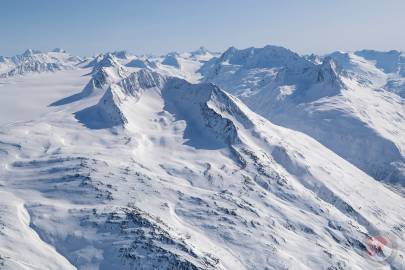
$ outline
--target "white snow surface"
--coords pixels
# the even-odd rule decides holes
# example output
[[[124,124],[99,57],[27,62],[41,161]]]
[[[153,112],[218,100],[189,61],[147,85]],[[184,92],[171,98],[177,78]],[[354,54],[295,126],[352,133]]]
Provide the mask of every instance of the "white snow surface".
[[[194,269],[329,269],[405,269],[405,213],[403,192],[404,128],[404,98],[384,86],[392,78],[402,78],[399,71],[369,52],[366,58],[358,53],[340,53],[319,57],[321,64],[280,47],[268,46],[260,49],[251,48],[243,50],[232,48],[217,58],[203,48],[191,53],[174,53],[160,57],[135,56],[124,51],[102,54],[62,70],[43,70],[0,78],[0,269],[12,269]],[[377,253],[379,262],[369,255],[367,244],[378,234],[388,238],[396,244]],[[64,50],[53,50],[59,55]],[[39,54],[33,50],[26,54]]]
[[[272,46],[261,48],[252,48],[241,50],[230,48],[221,57],[212,59],[201,68],[205,81],[214,82],[229,92],[239,97],[254,111],[279,125],[303,132],[316,139],[339,155],[377,179],[397,186],[402,190],[405,184],[405,106],[402,94],[404,78],[402,72],[403,59],[398,52],[379,53],[374,51],[364,51],[352,53],[336,52],[323,57],[320,63],[307,57],[303,57],[284,48]],[[383,61],[385,54],[387,59]]]
[[[74,69],[74,66],[81,62],[81,58],[72,56],[61,49],[56,49],[50,52],[41,53],[43,52],[28,49],[23,54],[10,57],[3,57],[0,60],[0,77],[4,78],[24,75],[27,74],[32,73],[53,72],[61,70],[65,70]]]

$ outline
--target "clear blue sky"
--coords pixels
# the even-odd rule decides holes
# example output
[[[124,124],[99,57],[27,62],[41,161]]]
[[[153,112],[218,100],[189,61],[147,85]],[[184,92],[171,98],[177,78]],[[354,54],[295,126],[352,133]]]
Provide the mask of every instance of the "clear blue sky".
[[[137,53],[164,53],[170,51],[185,51],[195,49],[201,45],[213,50],[223,50],[233,45],[239,48],[269,44],[281,45],[301,53],[317,52],[322,53],[338,50],[353,50],[361,48],[371,48],[383,50],[394,49],[405,50],[405,0],[224,0],[100,0],[0,0],[0,55],[11,55],[22,52],[27,48],[47,50],[57,47],[62,47],[74,54],[89,55],[100,52],[122,49]]]

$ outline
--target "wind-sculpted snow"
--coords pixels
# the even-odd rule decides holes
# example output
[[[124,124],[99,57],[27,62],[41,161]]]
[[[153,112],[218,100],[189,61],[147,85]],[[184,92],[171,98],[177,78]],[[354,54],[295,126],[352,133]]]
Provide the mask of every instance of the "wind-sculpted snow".
[[[399,270],[404,266],[405,220],[404,197],[371,177],[314,139],[302,133],[275,125],[252,111],[237,98],[210,82],[190,83],[181,76],[169,76],[174,69],[163,70],[159,59],[156,68],[142,69],[124,66],[132,59],[120,59],[113,55],[106,55],[96,61],[99,65],[86,66],[91,60],[78,66],[91,73],[84,76],[92,86],[91,94],[77,96],[74,102],[62,102],[38,119],[0,126],[0,268],[11,269],[145,269],[225,270],[282,269],[351,269],[355,270],[384,269]],[[269,96],[259,87],[250,93],[259,106],[277,100],[280,112],[287,118],[296,115],[296,121],[313,128],[317,123],[319,132],[326,130],[320,123],[329,123],[316,115],[327,111],[331,123],[341,123],[328,134],[332,141],[348,145],[350,141],[339,141],[339,129],[353,132],[351,139],[357,138],[361,150],[351,149],[360,155],[368,146],[367,159],[375,160],[374,152],[388,159],[397,159],[399,152],[379,133],[370,134],[370,127],[377,124],[378,114],[371,114],[367,106],[360,114],[362,122],[349,115],[360,108],[358,98],[367,101],[401,99],[393,93],[364,91],[361,96],[352,93],[353,82],[349,71],[340,69],[330,58],[319,64],[304,60],[302,67],[287,66],[245,69],[241,74],[248,76],[250,85],[254,85],[251,75],[266,74],[268,87],[272,86]],[[382,237],[396,242],[390,249],[379,250],[376,241]],[[387,119],[400,110],[396,107],[391,110],[383,109]],[[352,100],[353,108],[342,102],[341,97]],[[76,73],[65,73],[81,81],[84,77]],[[271,48],[271,55],[287,51]],[[386,134],[399,131],[387,129]],[[293,52],[287,59],[295,59]]]

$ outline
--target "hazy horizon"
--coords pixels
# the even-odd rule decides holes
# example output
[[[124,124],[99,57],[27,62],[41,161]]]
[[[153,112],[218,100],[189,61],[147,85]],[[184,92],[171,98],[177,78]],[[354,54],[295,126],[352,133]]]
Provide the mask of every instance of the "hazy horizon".
[[[316,53],[321,54],[338,50],[351,51],[360,49],[391,50],[405,50],[405,36],[398,35],[401,25],[405,26],[405,17],[401,14],[405,7],[405,1],[393,0],[384,2],[359,0],[354,3],[345,0],[332,2],[319,0],[282,2],[258,0],[249,2],[224,0],[219,2],[208,0],[200,3],[180,0],[172,1],[133,1],[123,0],[114,2],[89,0],[85,1],[53,1],[5,0],[0,2],[0,34],[3,38],[0,47],[0,55],[6,56],[18,54],[29,48],[46,51],[60,46],[73,54],[90,56],[101,52],[124,50],[138,54],[162,54],[172,51],[191,51],[203,46],[212,51],[223,51],[232,46],[239,48],[260,47],[268,44],[282,46],[302,54]]]

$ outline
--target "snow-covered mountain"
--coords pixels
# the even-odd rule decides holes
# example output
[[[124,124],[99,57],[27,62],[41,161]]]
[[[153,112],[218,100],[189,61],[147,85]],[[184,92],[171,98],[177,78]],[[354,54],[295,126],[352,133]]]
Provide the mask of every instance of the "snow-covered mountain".
[[[306,133],[377,179],[396,184],[403,187],[405,183],[405,136],[405,112],[404,101],[398,93],[389,88],[391,78],[397,79],[401,74],[399,68],[382,71],[381,64],[368,60],[374,58],[370,52],[367,60],[361,56],[364,52],[348,53],[336,52],[322,58],[321,64],[306,57],[302,57],[284,48],[272,46],[261,48],[252,48],[241,50],[230,48],[219,57],[211,60],[201,68],[205,80],[213,82],[241,98],[251,109],[277,124]],[[390,66],[387,58],[386,67]],[[401,66],[397,63],[391,66]]]
[[[339,65],[333,56],[323,57],[321,64],[280,47],[267,46],[261,49],[239,50],[232,48],[217,58],[203,60],[192,53],[152,57],[106,53],[81,62],[69,70],[0,79],[0,93],[15,93],[15,102],[28,97],[33,104],[29,115],[16,122],[1,119],[0,128],[0,268],[9,269],[233,269],[404,269],[405,214],[403,194],[374,179],[372,174],[319,139],[294,130],[293,120],[302,121],[322,134],[326,113],[330,122],[342,124],[329,130],[330,140],[337,144],[341,143],[336,133],[343,129],[358,141],[363,157],[353,155],[361,160],[374,160],[381,149],[382,159],[397,158],[400,167],[402,154],[398,157],[393,154],[393,141],[401,138],[387,128],[403,129],[402,98],[389,91],[374,88],[358,79],[364,75]],[[59,93],[51,99],[32,99],[27,85],[48,95]],[[384,126],[386,134],[379,130],[382,115],[392,122]],[[379,102],[374,112],[364,104],[372,101]],[[164,60],[173,56],[180,66],[170,65]],[[376,143],[367,149],[360,143],[368,140]],[[22,109],[10,107],[7,113],[18,114]],[[278,126],[270,121],[276,111]],[[349,149],[354,144],[348,139],[345,146]],[[347,99],[353,103],[351,109],[343,100]],[[388,107],[381,99],[396,107]],[[35,109],[42,113],[33,117]]]
[[[43,53],[39,51],[30,49],[26,50],[23,54],[10,57],[3,57],[0,61],[0,77],[4,78],[27,74],[28,73],[32,73],[53,72],[63,70],[72,69],[82,60],[78,57],[72,56],[63,50],[58,48],[50,52]]]

